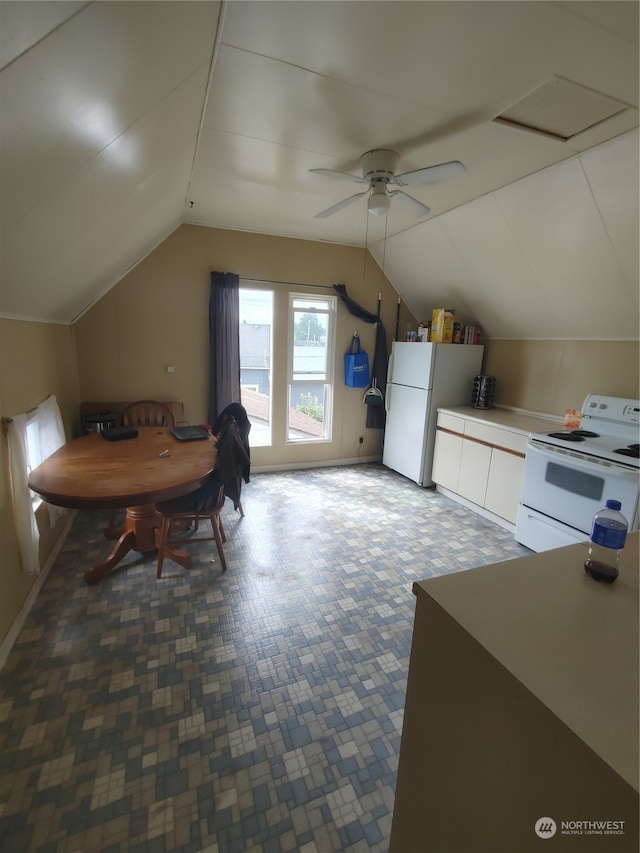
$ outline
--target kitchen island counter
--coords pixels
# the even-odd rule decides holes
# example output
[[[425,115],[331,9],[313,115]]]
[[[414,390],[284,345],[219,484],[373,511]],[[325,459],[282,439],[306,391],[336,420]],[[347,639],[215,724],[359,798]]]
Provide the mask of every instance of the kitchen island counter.
[[[638,558],[640,533],[629,534],[618,579],[612,586],[595,582],[583,572],[587,545],[579,544],[414,584],[417,602],[390,853],[412,850],[465,853],[538,850],[541,840],[533,829],[539,817],[553,818],[557,826],[557,836],[545,841],[545,850],[622,851],[638,849]],[[604,836],[604,829],[587,832],[576,821],[624,822],[615,834]],[[574,835],[562,827],[574,822]]]

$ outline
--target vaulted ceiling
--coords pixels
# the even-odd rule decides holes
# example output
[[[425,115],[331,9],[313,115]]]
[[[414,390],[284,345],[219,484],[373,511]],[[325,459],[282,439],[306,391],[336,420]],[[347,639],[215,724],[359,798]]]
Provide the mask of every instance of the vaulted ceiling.
[[[6,317],[71,322],[182,222],[369,247],[416,315],[453,299],[471,316],[481,313],[493,335],[530,337],[525,320],[535,315],[533,301],[557,292],[554,263],[541,259],[543,240],[563,229],[571,245],[567,210],[575,212],[587,247],[606,242],[596,271],[588,248],[559,302],[563,317],[573,313],[581,276],[612,276],[619,292],[618,313],[636,315],[623,328],[622,338],[637,334],[637,231],[638,2],[256,2],[151,2],[0,2],[0,136],[1,250],[0,313]],[[387,216],[368,216],[366,194],[326,219],[315,214],[368,187],[337,175],[333,181],[309,170],[322,168],[360,176],[359,156],[378,147],[397,152],[400,173],[457,159],[467,170],[444,181],[401,188],[432,210],[422,217],[395,196]],[[586,309],[572,336],[592,334]]]

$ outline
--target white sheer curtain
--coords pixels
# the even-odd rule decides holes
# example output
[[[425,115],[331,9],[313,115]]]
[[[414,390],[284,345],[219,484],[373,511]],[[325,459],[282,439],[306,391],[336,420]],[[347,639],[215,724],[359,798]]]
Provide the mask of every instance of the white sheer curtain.
[[[33,503],[28,485],[29,452],[27,434],[27,426],[33,418],[37,418],[41,460],[45,459],[65,443],[65,432],[55,396],[50,396],[32,412],[14,416],[8,426],[8,442],[11,485],[15,525],[23,573],[32,574],[40,572],[39,552],[39,533]],[[48,504],[50,523],[52,527],[66,510]]]
[[[14,518],[23,573],[31,574],[40,572],[39,555],[39,533],[29,489],[27,484],[28,472],[27,425],[29,418],[25,413],[13,417],[8,426],[8,443]]]

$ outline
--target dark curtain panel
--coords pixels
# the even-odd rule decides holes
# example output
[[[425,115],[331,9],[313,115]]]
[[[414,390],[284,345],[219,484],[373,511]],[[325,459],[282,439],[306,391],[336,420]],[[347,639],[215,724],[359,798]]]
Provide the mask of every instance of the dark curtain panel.
[[[210,354],[210,383],[208,423],[213,425],[221,411],[231,403],[240,402],[240,363],[239,340],[239,276],[233,273],[211,272],[211,284],[209,308]]]
[[[347,294],[345,285],[339,284],[333,286],[339,296],[351,314],[368,323],[376,323],[375,348],[371,373],[371,381],[376,380],[377,386],[385,396],[386,391],[387,362],[386,335],[384,327],[378,316],[373,314],[350,298]],[[366,427],[382,429],[385,424],[385,411],[383,406],[367,405]]]

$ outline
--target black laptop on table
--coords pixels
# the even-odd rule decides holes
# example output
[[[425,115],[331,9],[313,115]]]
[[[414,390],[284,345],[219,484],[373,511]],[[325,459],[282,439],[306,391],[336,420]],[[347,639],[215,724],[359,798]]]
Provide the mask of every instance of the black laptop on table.
[[[190,441],[207,439],[209,437],[209,433],[204,429],[202,427],[190,425],[181,426],[172,427],[168,430],[178,441]]]

